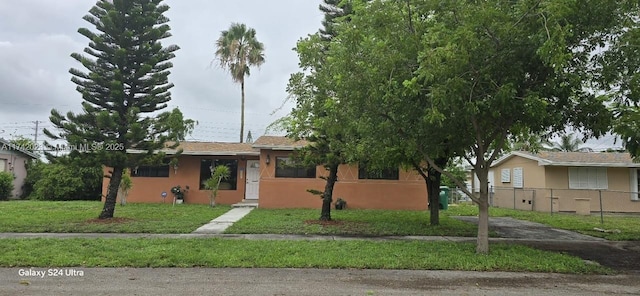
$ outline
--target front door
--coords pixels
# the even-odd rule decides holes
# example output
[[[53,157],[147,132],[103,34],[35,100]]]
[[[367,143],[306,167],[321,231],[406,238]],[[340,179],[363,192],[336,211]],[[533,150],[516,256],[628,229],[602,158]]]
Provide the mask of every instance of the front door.
[[[247,160],[246,176],[246,180],[245,199],[249,199],[258,200],[260,172],[259,160]]]

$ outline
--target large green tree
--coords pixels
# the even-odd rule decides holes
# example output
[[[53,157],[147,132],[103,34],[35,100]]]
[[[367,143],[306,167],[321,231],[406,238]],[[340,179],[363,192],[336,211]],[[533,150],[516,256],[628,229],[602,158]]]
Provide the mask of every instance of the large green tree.
[[[624,23],[625,13],[619,8],[630,1],[547,1],[543,0],[499,1],[379,1],[356,5],[349,26],[343,26],[331,47],[327,66],[334,69],[334,82],[341,98],[346,98],[344,108],[359,111],[358,122],[368,131],[376,130],[370,126],[388,127],[377,134],[380,141],[399,140],[410,149],[429,152],[421,155],[431,168],[448,175],[436,161],[437,157],[460,154],[472,165],[480,181],[480,195],[472,195],[458,179],[459,185],[479,206],[477,253],[488,253],[488,170],[511,138],[526,133],[562,132],[568,125],[590,136],[598,136],[607,131],[611,118],[602,98],[585,86],[596,70],[590,59],[594,51],[610,37]],[[400,12],[407,18],[408,24],[392,20],[401,19]],[[376,116],[389,119],[382,124],[376,120]],[[409,38],[415,30],[418,43]],[[396,75],[403,71],[410,71],[410,75]],[[431,144],[416,138],[431,139]],[[417,55],[405,53],[417,50]],[[364,23],[357,23],[360,15]],[[405,128],[407,121],[412,129]]]
[[[423,16],[415,13],[416,8],[414,3],[403,1],[368,1],[355,4],[354,14],[350,17],[348,26],[338,26],[339,33],[329,52],[331,62],[325,66],[333,71],[331,84],[342,99],[340,109],[349,111],[351,117],[357,119],[354,123],[359,139],[351,154],[365,159],[369,167],[377,170],[401,165],[408,168],[413,168],[424,178],[430,205],[430,222],[433,226],[439,224],[439,192],[441,173],[425,160],[426,155],[431,156],[443,168],[456,152],[452,144],[458,140],[444,131],[439,125],[419,124],[426,121],[424,111],[428,108],[429,104],[424,93],[406,91],[404,82],[413,78],[414,73],[418,68],[420,37],[423,33],[424,26],[419,26]]]
[[[55,140],[62,139],[73,149],[88,153],[102,164],[112,168],[109,175],[110,179],[103,209],[98,218],[113,218],[118,190],[124,169],[145,162],[158,162],[164,155],[153,152],[164,147],[168,141],[174,141],[173,148],[193,127],[194,121],[184,120],[180,111],[163,112],[171,98],[170,90],[173,86],[168,79],[172,65],[171,61],[178,46],[163,46],[161,40],[171,36],[167,17],[163,14],[170,8],[159,0],[99,0],[83,19],[96,29],[79,28],[78,32],[89,40],[89,46],[83,50],[85,54],[73,53],[72,57],[84,67],[85,71],[73,68],[70,71],[77,90],[82,96],[82,111],[78,113],[69,112],[64,115],[54,108],[51,112],[50,120],[57,131],[45,130],[45,134]],[[126,150],[133,148],[149,152],[135,155],[127,154]]]
[[[348,143],[348,121],[337,105],[338,99],[332,91],[329,78],[330,72],[321,66],[325,63],[328,46],[337,33],[335,27],[338,21],[348,17],[351,12],[351,6],[348,2],[343,4],[336,0],[326,0],[319,7],[325,16],[322,22],[323,27],[317,33],[299,41],[295,49],[299,57],[299,65],[304,71],[292,74],[287,87],[287,91],[292,99],[296,101],[296,106],[284,122],[284,128],[290,137],[297,139],[305,139],[310,144],[296,152],[296,158],[305,165],[323,165],[329,176],[321,176],[326,182],[323,191],[308,189],[312,193],[321,196],[322,202],[320,220],[326,221],[331,220],[331,205],[333,201],[333,193],[335,185],[338,180],[338,171],[340,164],[348,162],[345,150]]]
[[[638,19],[640,2],[634,1],[624,1],[618,8],[623,16],[622,20],[624,23],[613,33],[608,45],[609,50],[597,52],[595,63],[600,70],[596,76],[597,86],[604,90],[613,102],[611,107],[615,115],[613,130],[622,140],[624,147],[637,159],[640,155],[640,17]]]
[[[240,143],[242,143],[244,138],[245,106],[245,77],[250,75],[250,67],[262,65],[265,61],[264,50],[264,46],[256,37],[256,32],[254,28],[249,28],[244,24],[236,23],[232,23],[228,30],[223,30],[216,42],[216,50],[215,55],[221,67],[229,71],[233,81],[239,83],[241,87],[241,114]]]

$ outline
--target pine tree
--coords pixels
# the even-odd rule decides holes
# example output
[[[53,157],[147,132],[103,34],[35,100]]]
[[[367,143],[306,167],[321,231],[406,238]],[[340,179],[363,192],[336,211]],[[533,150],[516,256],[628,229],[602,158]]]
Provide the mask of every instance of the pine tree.
[[[322,21],[323,28],[319,30],[321,36],[324,41],[329,41],[338,34],[335,27],[338,20],[338,18],[347,16],[352,13],[352,8],[351,3],[347,2],[341,5],[342,0],[323,0],[324,4],[320,4],[319,7],[320,11],[324,13],[324,18]]]
[[[166,108],[171,98],[170,90],[173,86],[168,79],[172,65],[169,61],[180,47],[173,45],[165,47],[159,41],[171,36],[167,18],[163,14],[170,8],[159,0],[99,0],[83,19],[95,27],[94,31],[82,27],[77,31],[90,41],[83,54],[73,52],[72,57],[87,70],[70,69],[72,80],[77,86],[76,90],[82,94],[82,112],[76,114],[69,112],[65,115],[53,108],[50,119],[58,134],[45,130],[45,134],[51,138],[67,140],[69,146],[95,157],[104,165],[112,168],[104,206],[99,219],[113,218],[118,189],[124,170],[140,163],[152,163],[160,161],[165,155],[151,153],[165,146],[166,141],[175,141],[175,146],[193,127],[194,121],[184,120],[178,108],[170,112],[158,112]],[[132,148],[150,152],[136,155],[127,154],[127,150]]]

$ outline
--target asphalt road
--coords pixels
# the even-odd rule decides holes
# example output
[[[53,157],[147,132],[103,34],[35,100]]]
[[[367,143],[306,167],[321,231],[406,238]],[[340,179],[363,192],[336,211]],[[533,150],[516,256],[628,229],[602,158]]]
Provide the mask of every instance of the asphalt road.
[[[261,269],[157,268],[67,268],[57,269],[35,268],[1,268],[0,273],[0,295],[244,295],[266,295],[273,296],[296,295],[481,295],[578,295],[582,296],[611,294],[620,295],[640,295],[640,275],[591,276],[529,273],[434,271],[394,270]]]

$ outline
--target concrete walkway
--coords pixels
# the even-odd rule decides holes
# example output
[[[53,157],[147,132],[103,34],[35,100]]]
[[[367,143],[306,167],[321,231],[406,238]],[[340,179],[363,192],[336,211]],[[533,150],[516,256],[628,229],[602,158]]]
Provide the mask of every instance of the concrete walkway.
[[[232,209],[224,214],[214,219],[207,224],[200,227],[191,233],[198,234],[218,234],[222,233],[229,227],[234,223],[238,221],[252,211],[255,207],[238,207]]]

